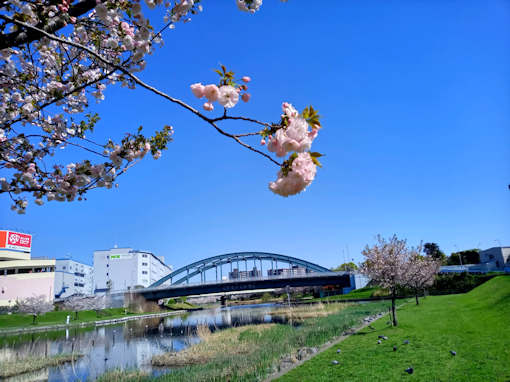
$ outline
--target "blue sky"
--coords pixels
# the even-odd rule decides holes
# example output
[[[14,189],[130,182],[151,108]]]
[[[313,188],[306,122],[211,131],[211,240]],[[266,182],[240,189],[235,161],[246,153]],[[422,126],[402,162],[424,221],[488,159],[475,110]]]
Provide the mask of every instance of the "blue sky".
[[[251,75],[252,101],[234,108],[232,113],[270,121],[278,120],[283,100],[293,103],[300,110],[311,103],[319,110],[324,126],[312,149],[327,154],[312,186],[302,194],[289,198],[276,197],[267,188],[268,181],[275,180],[277,169],[271,162],[234,144],[185,111],[141,89],[108,88],[105,101],[92,107],[102,115],[95,138],[118,137],[142,124],[149,132],[170,123],[175,129],[174,140],[159,161],[145,160],[119,179],[119,189],[91,191],[86,202],[31,205],[25,216],[10,212],[8,198],[1,196],[1,227],[33,233],[33,256],[63,257],[69,254],[81,262],[92,263],[92,251],[118,245],[150,250],[177,267],[219,253],[248,250],[270,251],[300,257],[331,268],[347,259],[361,260],[360,250],[378,234],[388,236],[394,233],[412,243],[435,241],[448,253],[457,249],[510,245],[510,189],[510,30],[510,4],[506,1],[326,1],[322,2],[265,0],[260,12],[253,15],[238,12],[234,1],[208,1],[203,1],[204,12],[166,34],[166,44],[151,57],[142,78],[166,92],[198,107],[202,105],[189,92],[190,83],[218,81],[212,70],[222,63],[240,75]],[[232,122],[223,126],[231,131],[244,131],[252,126]]]

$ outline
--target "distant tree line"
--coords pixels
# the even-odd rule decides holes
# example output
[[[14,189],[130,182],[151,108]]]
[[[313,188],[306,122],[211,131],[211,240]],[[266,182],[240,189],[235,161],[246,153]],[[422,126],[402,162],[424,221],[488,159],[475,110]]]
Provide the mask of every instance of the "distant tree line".
[[[471,249],[457,252],[453,252],[450,256],[446,256],[436,243],[424,243],[423,250],[426,255],[435,259],[440,260],[442,265],[449,265],[472,264],[476,264],[480,263],[479,249]]]

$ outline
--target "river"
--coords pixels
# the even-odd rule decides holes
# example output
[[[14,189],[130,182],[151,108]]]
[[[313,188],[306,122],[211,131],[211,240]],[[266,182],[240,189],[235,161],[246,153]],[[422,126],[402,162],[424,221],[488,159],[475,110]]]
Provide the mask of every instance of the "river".
[[[259,304],[208,309],[172,316],[134,320],[119,324],[101,327],[75,328],[53,332],[27,334],[8,337],[0,337],[0,363],[10,360],[21,359],[31,356],[48,356],[67,353],[77,353],[85,355],[75,362],[56,367],[50,367],[34,373],[4,379],[9,382],[48,381],[80,381],[93,380],[111,369],[138,369],[157,376],[170,370],[151,367],[151,356],[171,351],[179,351],[200,341],[195,332],[198,325],[207,325],[213,331],[235,326],[275,322],[286,323],[285,317],[270,315],[270,311],[282,305],[276,304]]]

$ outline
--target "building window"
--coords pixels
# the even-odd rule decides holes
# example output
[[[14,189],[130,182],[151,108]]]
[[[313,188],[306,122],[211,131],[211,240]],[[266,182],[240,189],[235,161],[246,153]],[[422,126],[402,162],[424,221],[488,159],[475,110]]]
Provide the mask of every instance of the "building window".
[[[143,258],[147,258],[147,255],[145,254],[142,255]]]
[[[149,272],[145,271],[142,271],[142,274],[147,274]]]
[[[142,266],[146,266],[149,264],[145,262],[144,263],[143,261]]]
[[[109,273],[107,271],[106,276],[109,276]]]
[[[63,266],[62,269],[65,270],[66,270],[66,266]]]

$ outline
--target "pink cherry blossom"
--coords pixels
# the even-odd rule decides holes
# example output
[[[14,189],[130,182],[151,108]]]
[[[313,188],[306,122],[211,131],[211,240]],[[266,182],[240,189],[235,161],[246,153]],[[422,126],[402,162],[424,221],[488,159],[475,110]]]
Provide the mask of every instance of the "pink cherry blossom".
[[[294,118],[299,116],[299,115],[298,111],[289,103],[285,102],[282,105],[282,109],[285,115],[290,118]]]
[[[283,129],[279,129],[275,134],[274,136],[270,136],[268,139],[268,143],[267,147],[270,152],[274,152],[279,157],[284,157],[287,153],[283,145],[285,142],[286,138]]]
[[[308,134],[308,126],[307,121],[300,117],[290,118],[290,123],[288,127],[284,130],[285,137],[282,141],[283,149],[288,152],[292,151],[299,152],[303,152],[309,150],[312,142]]]
[[[209,101],[210,102],[214,102],[218,100],[219,94],[220,94],[219,89],[216,85],[212,84],[211,84],[204,86],[204,95]]]
[[[200,83],[195,83],[190,86],[191,90],[196,97],[198,98],[202,98],[205,94],[205,87]]]
[[[208,111],[212,111],[214,108],[213,104],[209,102],[207,102],[203,104],[203,109]]]
[[[229,85],[225,85],[220,87],[219,91],[218,102],[224,107],[228,109],[233,107],[238,103],[239,99],[239,95],[235,88]]]
[[[281,170],[279,171],[277,181],[269,183],[269,188],[272,192],[285,197],[299,193],[306,189],[314,179],[316,174],[316,166],[313,162],[309,153],[300,153],[292,162],[291,170],[285,176]]]
[[[240,10],[247,12],[254,13],[259,10],[259,9],[262,4],[262,0],[236,0],[237,5]]]

